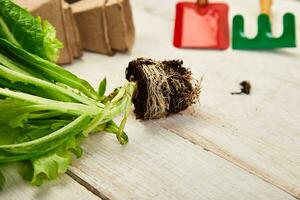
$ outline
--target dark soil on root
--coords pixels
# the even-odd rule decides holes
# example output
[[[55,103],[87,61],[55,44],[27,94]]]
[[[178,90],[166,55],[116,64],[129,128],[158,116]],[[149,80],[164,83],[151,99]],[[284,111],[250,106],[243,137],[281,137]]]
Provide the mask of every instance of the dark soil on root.
[[[190,70],[183,67],[183,61],[179,60],[161,61],[163,62],[142,58],[138,58],[138,59],[131,61],[126,71],[126,76],[127,80],[137,82],[138,88],[135,97],[132,99],[135,106],[135,113],[138,119],[155,119],[167,116],[173,113],[177,113],[185,109],[198,100],[200,92],[200,84],[192,78],[192,74]]]

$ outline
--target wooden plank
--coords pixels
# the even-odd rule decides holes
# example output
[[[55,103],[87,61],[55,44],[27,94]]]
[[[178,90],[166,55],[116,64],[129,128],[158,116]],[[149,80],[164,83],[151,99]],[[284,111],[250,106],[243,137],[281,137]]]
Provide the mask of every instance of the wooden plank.
[[[281,190],[232,164],[196,146],[178,136],[163,129],[154,122],[141,122],[134,119],[132,114],[127,127],[127,131],[130,137],[130,143],[125,146],[119,145],[115,140],[114,136],[106,134],[93,135],[89,140],[86,140],[84,144],[86,152],[82,159],[76,161],[71,169],[72,172],[86,181],[110,199],[141,199],[158,199],[162,200],[179,199],[195,199],[199,200],[204,199],[226,199],[230,200],[239,199],[280,199],[285,200],[294,198]]]
[[[138,122],[131,118],[127,127],[131,142],[126,146],[120,146],[111,135],[95,135],[85,142],[86,154],[82,159],[75,162],[71,172],[111,199],[273,199],[295,199],[276,187],[279,187],[298,198],[299,184],[299,128],[297,124],[299,113],[299,68],[299,49],[285,50],[274,52],[201,51],[180,50],[172,47],[171,42],[173,25],[172,16],[166,14],[159,9],[168,9],[168,13],[173,13],[174,6],[164,7],[159,0],[151,1],[151,5],[156,5],[145,13],[145,4],[141,3],[135,14],[139,37],[131,54],[125,55],[118,55],[113,59],[89,53],[70,70],[91,81],[96,87],[101,78],[106,75],[110,84],[110,89],[123,83],[126,64],[132,58],[141,56],[152,57],[157,59],[174,58],[183,58],[199,78],[205,73],[201,103],[201,107],[164,120],[151,122]],[[66,176],[56,183],[51,183],[38,189],[29,189],[27,185],[23,186],[19,177],[12,173],[9,177],[7,188],[1,195],[1,199],[55,199],[63,197],[65,199],[91,199],[95,196],[89,197],[79,184],[75,183]],[[252,96],[232,96],[228,93],[238,88],[237,83],[244,79],[250,79],[254,84],[254,92]],[[250,12],[256,10],[245,1],[227,1],[237,3],[233,5],[233,11],[242,11],[252,19]],[[283,1],[282,6],[298,12],[299,6],[293,1]],[[184,139],[164,129],[168,129],[189,140]],[[274,185],[270,184],[255,176],[256,174]],[[214,153],[213,154],[202,149],[199,145]],[[254,175],[244,171],[240,167],[252,172]],[[234,163],[221,159],[218,155]],[[276,12],[281,12],[276,6]],[[153,12],[163,15],[154,15]],[[250,21],[247,26],[252,26]],[[192,146],[190,141],[196,144]]]
[[[11,165],[4,167],[3,173],[4,173],[6,177],[6,184],[4,188],[0,193],[0,200],[32,200],[36,199],[41,200],[53,200],[57,199],[72,200],[101,200],[100,198],[94,195],[85,188],[73,180],[67,175],[63,175],[58,180],[46,183],[40,187],[31,186],[29,182],[24,181],[17,171],[16,168]]]

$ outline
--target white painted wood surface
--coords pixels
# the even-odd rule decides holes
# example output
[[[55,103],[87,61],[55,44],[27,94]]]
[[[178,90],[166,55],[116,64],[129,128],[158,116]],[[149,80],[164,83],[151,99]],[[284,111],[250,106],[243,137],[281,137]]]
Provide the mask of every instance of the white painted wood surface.
[[[223,53],[186,51],[183,55],[187,64],[197,76],[204,74],[203,89],[200,107],[195,107],[196,113],[187,112],[182,116],[178,115],[158,122],[164,127],[206,148],[224,158],[261,177],[265,180],[300,198],[300,86],[300,48],[271,51],[235,51],[229,50]],[[278,0],[274,2],[272,15],[275,35],[279,35],[282,28],[282,15],[289,11],[295,13],[297,18],[298,45],[299,41],[300,2],[295,0],[285,1]],[[258,12],[257,1],[248,1],[232,0],[227,2],[231,4],[231,16],[236,13],[241,13],[245,16],[246,30],[249,36],[256,34],[256,19],[252,17],[253,13]],[[237,83],[243,80],[250,80],[253,87],[253,92],[251,96],[233,96],[229,93],[238,89]],[[164,6],[159,6],[156,10],[149,1],[144,8],[166,19],[172,19],[172,13]],[[200,55],[196,59],[196,53]]]
[[[300,116],[300,48],[271,51],[215,51],[174,49],[172,45],[173,24],[175,0],[132,0],[137,32],[136,42],[132,52],[109,57],[85,52],[84,57],[67,68],[90,82],[96,87],[101,79],[106,75],[110,90],[125,83],[124,72],[128,62],[137,57],[150,57],[156,59],[183,59],[186,65],[192,69],[196,77],[204,76],[200,105],[196,105],[183,113],[166,119],[147,122],[135,121],[132,113],[126,129],[131,141],[125,146],[120,146],[113,136],[105,134],[94,135],[83,144],[86,152],[82,159],[76,160],[70,171],[82,179],[81,184],[94,186],[98,193],[110,199],[120,200],[125,199],[141,200],[146,199],[185,199],[189,200],[208,199],[228,200],[237,199],[260,199],[281,200],[300,198],[300,128],[299,124]],[[94,199],[93,195],[66,175],[59,180],[39,188],[33,188],[10,171],[9,183],[4,191],[0,193],[0,199]],[[246,31],[252,36],[256,30],[256,20],[254,16],[259,10],[258,1],[238,0],[223,0],[231,6],[230,20],[234,14],[241,13],[246,16]],[[300,2],[296,0],[274,0],[274,26],[278,35],[281,23],[280,15],[287,10],[297,13],[298,34],[300,32],[299,19]],[[253,87],[253,93],[249,96],[233,96],[229,93],[240,89],[238,83],[243,80],[249,80]]]
[[[87,182],[92,185],[105,196],[110,199],[143,200],[150,200],[154,199],[165,200],[180,200],[184,199],[189,200],[201,200],[214,199],[221,200],[225,199],[232,200],[245,200],[260,199],[279,200],[294,199],[291,195],[266,182],[223,159],[186,140],[162,128],[156,122],[142,122],[135,120],[132,115],[128,122],[127,131],[130,138],[129,144],[125,146],[120,146],[115,140],[114,136],[105,134],[95,135],[85,142],[86,152],[82,159],[76,161],[71,169],[71,171],[81,177]]]
[[[78,183],[66,175],[61,176],[60,179],[50,182],[46,183],[40,187],[31,186],[29,182],[24,181],[18,173],[16,165],[5,166],[2,172],[6,175],[6,184],[4,188],[0,193],[0,199],[3,200],[84,200],[102,200],[93,194]]]
[[[124,72],[127,64],[131,59],[142,56],[158,59],[167,59],[182,58],[187,66],[191,68],[196,77],[204,76],[203,87],[200,104],[185,112],[181,115],[175,115],[169,118],[152,122],[188,140],[229,161],[295,197],[300,198],[299,192],[300,178],[300,146],[299,139],[300,128],[298,122],[300,118],[300,90],[299,86],[300,72],[300,53],[299,48],[270,51],[234,51],[230,49],[224,52],[216,51],[186,50],[172,48],[172,41],[174,10],[175,0],[159,1],[148,1],[134,1],[134,11],[137,28],[137,40],[133,51],[127,55],[117,55],[112,59],[88,53],[82,60],[69,68],[74,72],[90,80],[96,86],[103,76],[107,77],[111,88],[124,84]],[[146,162],[147,158],[136,157],[134,161],[122,164],[118,170],[129,169],[137,167],[137,176],[130,173],[126,179],[114,176],[110,177],[95,174],[89,175],[90,167],[84,166],[83,161],[78,164],[73,170],[93,183],[108,196],[119,200],[123,192],[118,193],[118,187],[131,191],[126,197],[133,199],[150,199],[157,195],[164,199],[170,198],[167,189],[162,190],[156,189],[151,185],[165,186],[162,180],[155,184],[147,182],[148,175],[142,175],[143,167],[139,167],[138,162]],[[231,17],[237,13],[242,13],[245,17],[247,34],[254,35],[256,31],[256,17],[252,17],[259,11],[257,2],[234,0],[227,0],[231,7]],[[299,16],[300,2],[291,0],[283,1],[274,1],[273,17],[274,31],[279,36],[281,25],[281,17],[284,12],[289,11],[295,12],[299,23]],[[240,89],[238,83],[243,80],[250,80],[253,86],[253,93],[249,96],[233,96],[229,93]],[[178,172],[187,170],[185,166],[178,167],[175,160],[171,172],[179,175],[176,180],[182,181],[190,179]],[[208,174],[203,173],[201,178],[208,184],[215,185],[216,180]],[[93,147],[87,160],[92,159],[91,164],[102,158],[93,153]],[[161,179],[169,179],[175,182],[176,178],[163,174],[164,167],[160,167],[161,171]],[[173,194],[173,198],[181,199],[185,197],[183,190]],[[252,189],[249,183],[250,191],[257,191],[258,188],[262,188],[261,183],[257,183]],[[197,192],[191,192],[189,198],[194,199],[201,198]],[[148,188],[147,193],[140,197],[139,188]],[[220,195],[211,190],[211,198],[220,199]],[[132,132],[133,121],[127,125],[129,136]],[[235,181],[233,169],[230,169],[226,172],[232,174],[231,185]],[[224,177],[220,176],[220,184],[226,188]],[[126,150],[127,154],[135,155],[135,150]],[[151,145],[154,149],[160,148],[158,142]],[[233,199],[230,195],[223,194],[223,199]],[[109,179],[117,179],[117,185],[109,181],[104,184]],[[129,187],[124,183],[119,179],[129,181]],[[249,199],[258,198],[254,193]],[[137,140],[135,134],[130,140]],[[177,158],[183,162],[187,155],[183,158]],[[197,188],[198,192],[203,194],[202,190]],[[174,140],[174,147],[179,142]],[[115,150],[111,149],[112,157]],[[171,152],[165,157],[171,157]],[[148,141],[143,140],[140,145]],[[193,162],[202,162],[201,159]],[[208,198],[202,195],[203,199]],[[109,166],[114,166],[112,162]],[[147,149],[146,153],[151,150]]]

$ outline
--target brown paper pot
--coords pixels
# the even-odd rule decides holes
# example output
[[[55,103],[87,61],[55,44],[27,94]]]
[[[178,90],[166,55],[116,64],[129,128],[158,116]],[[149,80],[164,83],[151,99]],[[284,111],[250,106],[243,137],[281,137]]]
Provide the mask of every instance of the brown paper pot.
[[[72,55],[73,58],[78,58],[82,56],[81,44],[80,40],[79,31],[76,24],[72,11],[72,10],[69,4],[65,2],[63,2],[63,10],[64,24],[66,32],[66,36],[68,43],[69,51]]]
[[[131,49],[134,41],[135,32],[134,27],[130,3],[129,0],[84,0],[71,4],[79,30],[81,38],[83,48],[87,50],[110,55],[117,51],[120,52],[126,52]]]
[[[110,45],[107,28],[107,24],[105,14],[105,0],[83,0],[85,1],[80,1],[71,5],[79,30],[82,44],[82,47],[86,50],[109,55],[113,55],[113,52]]]
[[[113,50],[116,51],[125,52],[131,49],[133,44],[135,34],[134,33],[134,27],[131,8],[129,0],[108,0],[106,4],[106,8],[105,11],[107,20],[108,32],[110,43]]]

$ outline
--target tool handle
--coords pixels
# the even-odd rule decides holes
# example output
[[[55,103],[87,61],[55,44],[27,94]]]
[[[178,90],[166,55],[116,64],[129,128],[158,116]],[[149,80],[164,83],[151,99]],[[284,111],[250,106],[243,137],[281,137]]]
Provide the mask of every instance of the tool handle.
[[[197,0],[197,3],[196,4],[201,5],[204,6],[202,5],[207,5],[208,4],[208,0]]]
[[[272,0],[260,0],[261,9],[261,13],[264,14],[266,14],[270,16],[271,14],[271,12]]]

